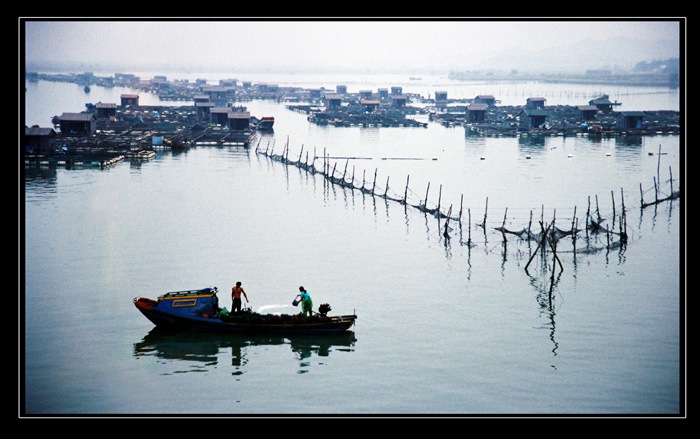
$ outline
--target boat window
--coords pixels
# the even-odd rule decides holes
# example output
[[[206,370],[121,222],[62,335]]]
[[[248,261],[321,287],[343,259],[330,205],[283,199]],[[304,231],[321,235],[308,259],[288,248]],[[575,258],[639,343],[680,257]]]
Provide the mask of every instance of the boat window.
[[[196,303],[196,299],[184,299],[182,300],[174,300],[173,303],[173,307],[194,306]]]

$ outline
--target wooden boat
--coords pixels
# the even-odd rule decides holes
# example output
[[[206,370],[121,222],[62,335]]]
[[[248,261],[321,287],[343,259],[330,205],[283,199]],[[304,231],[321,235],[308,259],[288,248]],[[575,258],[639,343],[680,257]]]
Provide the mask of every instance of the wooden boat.
[[[274,121],[275,121],[274,117],[263,117],[259,119],[251,115],[250,122],[254,129],[261,131],[273,131]]]
[[[295,333],[326,333],[346,331],[353,326],[357,317],[356,315],[327,316],[323,313],[310,316],[258,314],[249,310],[243,312],[230,314],[218,306],[217,289],[215,288],[170,292],[160,296],[156,300],[142,297],[134,298],[134,305],[147,318],[158,327],[177,329],[189,329],[224,332],[290,334]]]

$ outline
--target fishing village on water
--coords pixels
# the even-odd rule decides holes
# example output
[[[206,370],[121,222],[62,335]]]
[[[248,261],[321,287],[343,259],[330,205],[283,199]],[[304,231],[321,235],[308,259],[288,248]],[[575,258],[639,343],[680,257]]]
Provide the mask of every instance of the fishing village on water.
[[[117,417],[145,419],[164,417],[245,419],[532,417],[683,418],[686,411],[686,241],[688,184],[686,28],[684,18],[504,19],[236,17],[222,19],[20,17],[19,238],[19,314],[18,409],[20,418]]]
[[[497,93],[454,99],[438,88],[429,97],[405,91],[403,86],[392,85],[349,92],[346,85],[337,85],[335,89],[290,87],[236,80],[170,80],[164,75],[145,80],[129,73],[103,77],[91,74],[52,74],[26,73],[26,81],[70,82],[82,88],[86,101],[84,111],[58,113],[45,125],[25,126],[21,149],[25,169],[108,170],[126,163],[145,165],[169,150],[175,155],[194,149],[216,148],[248,151],[271,166],[292,168],[311,178],[318,176],[331,187],[416,210],[438,221],[439,236],[447,248],[452,244],[465,248],[471,260],[471,247],[487,247],[490,233],[502,240],[502,263],[508,258],[506,247],[515,241],[522,259],[522,267],[529,278],[535,264],[549,271],[541,291],[541,305],[554,314],[553,294],[562,274],[572,271],[559,257],[567,253],[571,255],[622,254],[631,239],[627,215],[631,208],[647,209],[682,198],[679,176],[659,166],[656,174],[639,183],[639,192],[630,193],[613,186],[606,194],[590,194],[586,206],[572,206],[573,213],[544,208],[517,213],[517,227],[507,225],[514,213],[507,206],[489,207],[489,193],[484,193],[482,206],[466,205],[461,197],[447,199],[442,194],[448,182],[427,182],[427,186],[417,187],[410,174],[399,181],[378,173],[377,168],[356,171],[354,164],[367,157],[334,154],[321,145],[296,145],[291,137],[279,132],[277,123],[284,115],[252,112],[248,107],[252,101],[272,101],[285,111],[301,114],[310,125],[336,130],[353,128],[425,130],[432,124],[464,131],[465,138],[513,138],[538,141],[551,138],[604,140],[615,139],[637,145],[639,140],[681,135],[681,113],[669,110],[618,111],[620,103],[604,93],[581,96],[579,105],[548,105],[546,96],[522,96],[522,105],[502,105]],[[136,297],[132,303],[151,322],[162,328],[183,323],[182,327],[239,333],[290,334],[345,332],[354,328],[355,320],[363,322],[363,312],[327,317],[331,305],[321,304],[314,316],[267,314],[248,310],[238,314],[220,307],[216,286],[178,291],[159,291],[156,298]],[[122,93],[118,102],[90,102],[90,93],[97,87],[128,87],[134,92]],[[160,105],[145,105],[140,101],[145,93],[159,96]],[[403,157],[381,157],[386,161],[416,160],[435,161],[439,158]],[[660,148],[647,154],[658,162],[667,153]],[[342,349],[352,349],[353,342],[341,342]],[[481,163],[491,159],[481,155]]]
[[[135,93],[122,94],[119,102],[86,103],[86,109],[79,113],[65,113],[52,117],[53,127],[25,126],[24,145],[24,166],[108,167],[124,160],[147,160],[156,156],[155,149],[179,151],[199,146],[254,146],[255,152],[314,173],[319,173],[332,183],[408,205],[409,180],[405,182],[404,197],[390,196],[388,177],[383,192],[375,177],[350,175],[346,156],[343,171],[336,162],[331,168],[330,157],[314,148],[311,158],[302,145],[297,157],[290,159],[289,144],[277,147],[279,154],[274,155],[275,145],[262,145],[258,133],[274,132],[274,116],[252,115],[243,104],[247,101],[268,99],[285,104],[288,110],[307,114],[310,123],[340,127],[407,127],[424,128],[428,125],[410,116],[427,115],[431,123],[464,127],[465,135],[509,137],[585,136],[595,138],[676,135],[680,134],[680,113],[676,111],[615,111],[620,102],[613,102],[604,94],[577,105],[548,106],[544,97],[527,97],[522,106],[501,106],[495,95],[478,95],[471,99],[449,99],[446,92],[437,90],[431,98],[405,92],[398,86],[348,93],[346,85],[338,85],[334,91],[323,88],[307,89],[232,79],[221,80],[211,86],[206,79],[169,81],[165,75],[144,80],[132,74],[116,74],[112,77],[98,77],[91,73],[60,75],[26,73],[26,81],[35,82],[41,80],[85,84],[85,97],[89,96],[90,86],[127,86],[135,89]],[[556,227],[553,220],[547,229],[533,229],[532,212],[526,229],[515,231],[505,229],[507,208],[501,226],[496,230],[528,239],[539,239],[543,236],[575,236],[579,230],[576,215],[567,230]],[[584,229],[602,232],[619,237],[615,245],[625,244],[626,236],[623,204],[616,230],[602,227],[600,212],[594,217],[591,210],[597,210],[597,195],[592,206],[589,198]],[[465,221],[464,206],[440,206],[440,194],[432,209],[428,203],[430,184],[424,197],[413,206],[438,217],[460,222]],[[662,180],[653,179],[653,194],[644,199],[645,189],[640,181],[640,204],[642,208],[680,197],[680,187],[674,188],[671,173],[668,188],[661,189]],[[195,105],[139,105],[138,91],[157,94],[164,101],[192,101]],[[481,227],[485,229],[488,206],[487,197]],[[449,224],[445,224],[445,236],[449,237]],[[651,76],[652,84],[660,80]],[[614,209],[614,190],[611,194]]]
[[[346,85],[338,85],[335,90],[282,87],[272,84],[219,80],[218,85],[209,85],[205,79],[194,81],[170,81],[163,75],[145,81],[131,74],[116,74],[112,77],[97,77],[90,73],[66,75],[26,73],[26,81],[35,82],[41,80],[85,84],[85,97],[89,97],[90,86],[128,86],[158,95],[161,100],[192,101],[194,105],[178,106],[140,106],[138,93],[122,94],[119,102],[86,103],[86,109],[78,113],[64,113],[53,117],[51,126],[37,126],[25,127],[23,156],[25,164],[94,165],[102,166],[111,164],[126,157],[140,159],[151,156],[154,148],[184,149],[200,145],[249,145],[254,141],[256,132],[274,130],[274,117],[251,114],[242,103],[256,99],[268,99],[285,103],[287,109],[307,114],[310,123],[343,127],[425,127],[427,123],[415,120],[412,116],[427,115],[432,123],[464,127],[466,134],[489,136],[579,136],[602,137],[665,135],[678,135],[680,130],[679,111],[614,111],[619,102],[611,102],[607,95],[597,96],[576,106],[566,105],[548,106],[545,97],[527,97],[521,106],[501,106],[496,95],[480,95],[470,99],[450,99],[446,92],[438,90],[429,98],[404,92],[400,86],[348,93]]]

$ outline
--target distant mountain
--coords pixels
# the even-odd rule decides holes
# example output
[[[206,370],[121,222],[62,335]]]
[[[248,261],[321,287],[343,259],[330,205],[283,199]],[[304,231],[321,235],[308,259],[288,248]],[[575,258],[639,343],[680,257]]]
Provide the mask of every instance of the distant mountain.
[[[680,56],[678,44],[671,41],[649,41],[631,38],[613,38],[599,41],[584,41],[537,51],[533,50],[511,48],[483,60],[481,67],[506,70],[559,72],[584,71],[588,69],[611,68],[615,67],[620,69],[629,70],[635,67],[639,62],[676,58]]]

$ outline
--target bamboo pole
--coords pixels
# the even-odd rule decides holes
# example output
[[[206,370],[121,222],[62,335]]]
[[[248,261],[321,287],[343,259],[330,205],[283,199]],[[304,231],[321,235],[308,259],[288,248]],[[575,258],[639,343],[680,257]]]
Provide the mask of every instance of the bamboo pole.
[[[658,203],[658,193],[657,182],[656,177],[653,177],[654,184],[655,198],[655,202]]]
[[[430,186],[430,182],[428,182],[426,192],[426,194],[424,202],[424,206],[427,210],[427,203],[429,190]]]
[[[488,207],[488,197],[486,197],[486,202],[484,216],[483,226],[485,230],[486,224],[487,215]]]
[[[538,243],[538,244],[525,267],[525,271],[528,272],[528,268],[530,264],[534,258],[540,248],[542,248],[547,236],[548,231],[551,226],[551,224],[546,227],[548,228],[545,229],[542,221],[540,221],[541,231],[542,229],[542,234],[541,238]]]
[[[468,208],[468,243],[470,246],[471,242],[471,217],[470,208]]]
[[[614,191],[611,191],[612,206],[613,216],[614,218],[616,214],[615,207]]]
[[[409,185],[410,175],[407,175],[407,180],[406,184],[404,197],[403,204],[406,204],[407,202],[407,193]]]
[[[374,195],[375,191],[376,182],[377,172],[377,168],[375,168],[375,171],[373,185],[371,194]]]
[[[621,201],[622,212],[626,217],[626,210],[624,202],[624,190],[621,186]]]
[[[447,239],[451,239],[450,238],[448,231],[448,226],[451,214],[452,209],[452,205],[450,205],[450,206],[445,224],[443,236]]]

